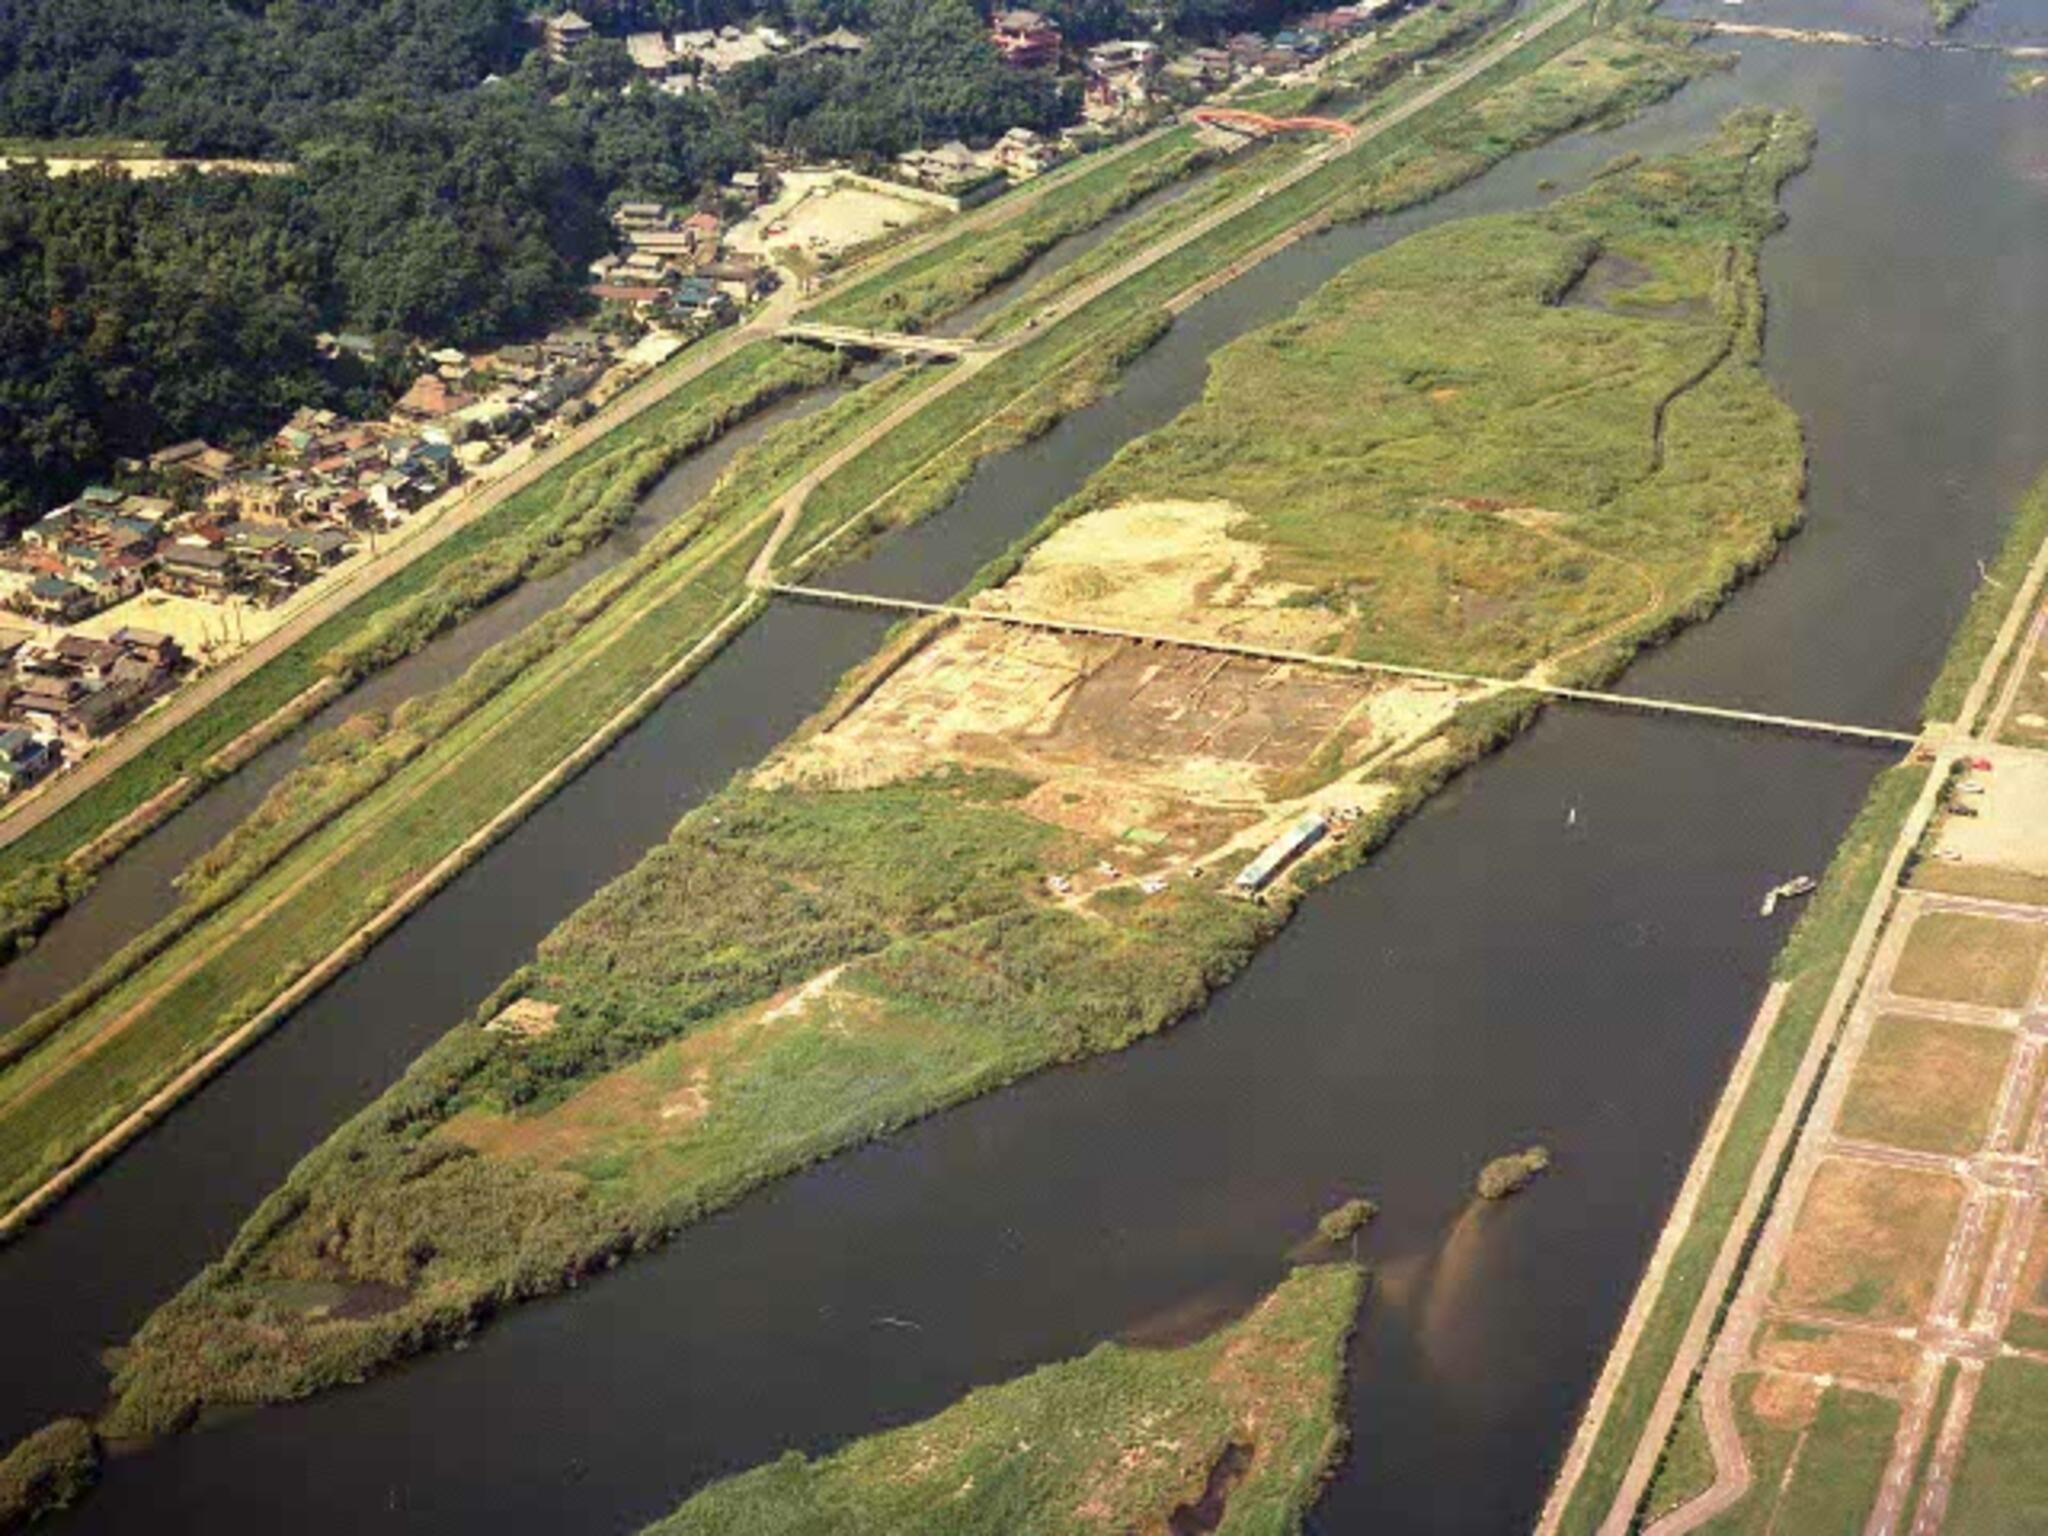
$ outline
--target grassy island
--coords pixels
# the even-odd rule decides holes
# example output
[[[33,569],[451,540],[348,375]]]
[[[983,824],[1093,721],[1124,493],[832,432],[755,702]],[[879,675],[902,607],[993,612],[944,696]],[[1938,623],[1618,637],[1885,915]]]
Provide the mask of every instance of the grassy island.
[[[107,1433],[161,1431],[202,1405],[300,1396],[471,1330],[494,1309],[612,1264],[771,1179],[1050,1065],[1121,1047],[1184,1016],[1247,961],[1306,885],[1368,852],[1435,787],[1526,719],[1525,696],[985,624],[913,624],[767,765],[685,818],[669,841],[564,923],[490,1001],[293,1173],[214,1264],[152,1318],[122,1358]],[[1223,350],[1204,401],[1126,453],[981,584],[983,605],[1093,616],[1342,657],[1392,656],[1576,673],[1603,666],[1711,602],[1794,525],[1799,509],[1801,438],[1758,372],[1755,255],[1809,138],[1799,119],[1745,112],[1691,156],[1614,167],[1584,192],[1537,213],[1448,224],[1362,260],[1292,317]],[[1232,877],[1307,821],[1309,854],[1268,884]]]
[[[862,1439],[814,1462],[796,1454],[709,1486],[643,1536],[723,1536],[772,1531],[790,1536],[963,1536],[1040,1532],[1214,1531],[1221,1536],[1277,1536],[1297,1530],[1343,1443],[1337,1417],[1347,1339],[1361,1288],[1360,1272],[1346,1265],[1299,1269],[1247,1316],[1194,1345],[1163,1352],[1112,1345],[972,1394],[931,1419]]]

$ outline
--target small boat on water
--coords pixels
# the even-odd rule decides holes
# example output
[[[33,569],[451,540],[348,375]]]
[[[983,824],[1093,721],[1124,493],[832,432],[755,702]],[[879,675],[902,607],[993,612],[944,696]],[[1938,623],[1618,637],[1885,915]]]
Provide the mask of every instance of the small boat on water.
[[[1817,881],[1811,876],[1799,876],[1776,885],[1767,892],[1761,904],[1760,915],[1765,918],[1773,916],[1780,902],[1787,899],[1808,895],[1816,889]]]

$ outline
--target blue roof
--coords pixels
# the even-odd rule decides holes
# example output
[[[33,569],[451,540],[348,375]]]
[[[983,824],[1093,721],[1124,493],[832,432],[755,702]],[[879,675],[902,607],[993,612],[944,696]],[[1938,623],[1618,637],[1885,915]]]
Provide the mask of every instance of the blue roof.
[[[36,579],[31,585],[31,591],[35,596],[57,599],[76,594],[82,594],[83,589],[71,582],[58,577],[44,576]]]

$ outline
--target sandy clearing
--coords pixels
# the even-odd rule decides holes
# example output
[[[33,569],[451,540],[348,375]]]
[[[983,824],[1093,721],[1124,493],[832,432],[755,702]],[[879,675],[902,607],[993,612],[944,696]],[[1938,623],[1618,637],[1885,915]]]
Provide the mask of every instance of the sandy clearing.
[[[1083,515],[1057,530],[1033,551],[1022,571],[1001,588],[976,599],[981,606],[1140,629],[1151,629],[1308,651],[1343,632],[1343,622],[1325,609],[1287,605],[1307,597],[1309,588],[1262,577],[1267,552],[1232,532],[1248,515],[1227,501],[1160,501],[1124,504]]]

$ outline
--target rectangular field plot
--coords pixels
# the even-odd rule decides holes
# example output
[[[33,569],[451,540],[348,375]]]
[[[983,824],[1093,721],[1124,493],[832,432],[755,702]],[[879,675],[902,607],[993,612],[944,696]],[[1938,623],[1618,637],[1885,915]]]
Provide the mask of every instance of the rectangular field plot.
[[[1836,1128],[1842,1136],[1931,1152],[1965,1155],[1978,1151],[1985,1142],[2015,1039],[2002,1030],[1894,1013],[1877,1019],[1856,1070]]]
[[[1774,1301],[1787,1308],[1833,1312],[1878,1321],[1917,1322],[1930,1304],[1961,1201],[1962,1187],[1948,1176],[1840,1159],[1827,1159],[1817,1171],[1778,1274]]]
[[[1712,1536],[1847,1536],[1861,1530],[1877,1496],[1898,1425],[1899,1405],[1889,1398],[1800,1378],[1765,1374],[1737,1385],[1738,1416],[1755,1477],[1742,1502],[1700,1529]]]
[[[1767,1325],[1760,1336],[1755,1355],[1761,1364],[1775,1369],[1856,1381],[1864,1384],[1903,1388],[1910,1380],[1921,1355],[1920,1346],[1912,1340],[1892,1337],[1861,1329],[1839,1329],[1780,1319]]]
[[[1936,911],[1923,914],[1916,920],[1890,981],[1891,989],[1897,994],[2001,1008],[2021,1008],[2030,996],[2048,937],[2048,926],[1954,912]]]
[[[2016,1536],[2048,1530],[2048,1455],[2042,1450],[2048,1434],[2048,1366],[2011,1357],[1989,1362],[1971,1415],[1944,1527],[1947,1536]]]

